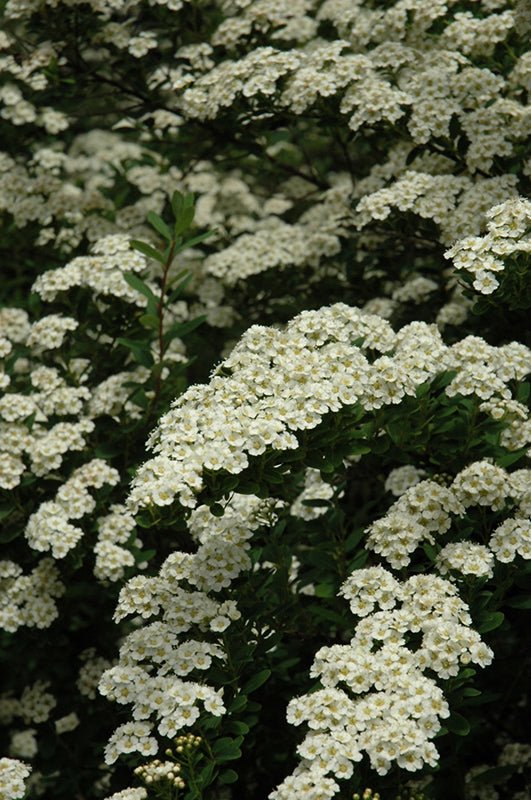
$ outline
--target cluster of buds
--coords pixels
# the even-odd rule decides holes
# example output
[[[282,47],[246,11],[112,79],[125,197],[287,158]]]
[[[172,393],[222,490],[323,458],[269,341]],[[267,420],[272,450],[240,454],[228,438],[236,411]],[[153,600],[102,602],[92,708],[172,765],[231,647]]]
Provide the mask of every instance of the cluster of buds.
[[[180,765],[170,761],[162,761],[156,759],[136,768],[134,771],[136,775],[142,779],[144,783],[149,785],[157,782],[164,781],[173,784],[176,788],[181,789],[185,787],[185,783],[179,773],[181,769]]]
[[[196,736],[192,734],[177,736],[174,741],[175,743],[175,752],[179,754],[185,753],[197,748],[201,743],[202,740],[200,736]],[[171,754],[167,751],[167,755]]]
[[[377,792],[373,792],[373,790],[369,788],[366,788],[361,795],[358,793],[354,793],[351,800],[380,800],[380,794]]]

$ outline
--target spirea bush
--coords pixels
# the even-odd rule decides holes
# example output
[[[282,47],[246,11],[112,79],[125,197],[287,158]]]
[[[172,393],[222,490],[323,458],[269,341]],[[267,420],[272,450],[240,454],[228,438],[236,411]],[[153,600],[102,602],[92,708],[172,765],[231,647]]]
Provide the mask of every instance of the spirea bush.
[[[531,608],[530,231],[529,175],[530,8],[524,0],[385,0],[2,0],[0,39],[0,492],[0,664],[0,800],[458,800],[530,800],[528,612]]]

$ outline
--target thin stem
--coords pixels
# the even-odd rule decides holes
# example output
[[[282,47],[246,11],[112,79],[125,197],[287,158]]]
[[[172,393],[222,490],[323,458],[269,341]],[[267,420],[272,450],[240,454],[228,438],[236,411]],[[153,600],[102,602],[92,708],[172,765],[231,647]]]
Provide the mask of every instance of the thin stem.
[[[166,260],[163,267],[160,294],[157,306],[158,328],[158,359],[154,393],[149,406],[147,414],[147,421],[150,418],[159,398],[162,386],[162,364],[165,352],[164,335],[164,303],[169,273],[174,257],[176,245],[175,239],[172,239]]]

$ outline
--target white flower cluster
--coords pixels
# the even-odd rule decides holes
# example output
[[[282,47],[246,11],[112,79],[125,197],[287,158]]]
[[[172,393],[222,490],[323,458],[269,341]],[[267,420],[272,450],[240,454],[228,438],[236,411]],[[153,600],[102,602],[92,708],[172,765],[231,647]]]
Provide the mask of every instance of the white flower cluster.
[[[485,666],[491,662],[492,652],[472,628],[467,605],[460,599],[454,584],[436,576],[418,575],[401,582],[380,566],[354,571],[339,591],[350,603],[353,613],[362,617],[349,644],[321,648],[316,654],[310,674],[319,679],[323,688],[290,701],[287,712],[288,723],[298,725],[305,721],[311,730],[297,749],[303,761],[269,796],[273,800],[295,800],[305,791],[309,797],[333,797],[340,789],[334,778],[347,779],[352,775],[354,764],[366,753],[374,770],[384,776],[395,763],[404,770],[417,771],[426,764],[436,766],[438,752],[431,741],[450,712],[442,691],[432,674],[444,679],[456,675],[463,664],[474,663]]]
[[[501,561],[512,561],[517,553],[524,558],[530,558],[530,527],[524,516],[528,497],[525,483],[530,474],[528,470],[519,471],[515,479],[503,469],[487,461],[479,461],[471,464],[458,473],[448,487],[432,480],[424,480],[406,490],[384,515],[368,527],[367,547],[380,555],[394,568],[407,567],[415,550],[424,542],[435,545],[444,534],[451,534],[452,516],[462,517],[470,507],[481,506],[501,511],[509,499],[517,504],[518,516],[502,523],[493,533],[488,546],[467,541],[447,542],[437,555],[437,566],[443,574],[455,570],[465,575],[488,577],[492,575],[495,557]]]
[[[487,233],[483,236],[469,236],[462,239],[445,252],[445,257],[452,259],[457,270],[466,270],[474,275],[473,287],[482,294],[491,294],[500,286],[496,274],[504,271],[507,259],[518,254],[531,252],[531,201],[520,197],[504,202],[493,207],[486,212],[487,224]]]
[[[70,732],[76,729],[80,725],[80,720],[78,716],[74,711],[69,714],[65,715],[54,722],[55,727],[57,734],[61,735],[61,734]]]
[[[79,659],[84,663],[80,668],[76,684],[77,688],[81,694],[91,699],[95,699],[97,695],[97,689],[101,676],[105,670],[113,666],[112,662],[102,656],[98,656],[95,648],[90,647],[80,653]]]
[[[28,575],[24,575],[21,567],[13,561],[0,561],[0,627],[9,632],[14,632],[21,626],[41,628],[49,627],[59,614],[55,599],[63,595],[65,591],[65,586],[59,579],[59,572],[51,558],[45,558],[40,561]]]
[[[446,544],[439,553],[436,560],[436,566],[441,574],[447,574],[450,570],[454,570],[466,575],[472,575],[478,577],[493,577],[494,556],[487,546],[470,542],[454,542]]]
[[[18,760],[4,757],[0,759],[0,796],[4,800],[17,800],[25,795],[25,782],[31,772],[31,768],[23,762]]]
[[[162,619],[142,626],[128,635],[121,646],[119,663],[104,672],[99,685],[101,694],[119,703],[134,705],[132,714],[136,727],[120,726],[107,746],[106,761],[113,764],[119,754],[136,750],[146,755],[157,753],[151,733],[155,724],[149,720],[156,717],[158,734],[172,738],[180,729],[193,724],[200,714],[198,700],[210,714],[220,715],[225,712],[221,692],[205,684],[183,678],[196,671],[208,671],[213,658],[224,659],[224,651],[215,641],[187,639],[183,643],[181,635],[197,627],[203,638],[206,632],[216,636],[241,616],[233,600],[214,600],[209,594],[227,587],[242,570],[250,568],[251,563],[246,551],[249,547],[247,541],[258,526],[274,521],[274,503],[246,495],[233,494],[222,517],[213,516],[205,505],[193,510],[188,522],[190,534],[199,544],[196,553],[174,552],[165,561],[158,576],[153,578],[133,577],[121,591],[115,617],[118,621],[128,615],[139,615],[144,621],[161,613]]]
[[[104,800],[144,800],[147,796],[147,790],[141,787],[137,787],[135,788],[128,788],[112,794]]]
[[[385,489],[397,497],[401,495],[408,489],[418,483],[425,476],[425,471],[416,467],[415,465],[410,464],[393,469],[388,475],[385,482]]]
[[[522,516],[514,519],[509,519],[500,524],[493,533],[489,542],[489,546],[498,561],[505,563],[509,563],[513,561],[517,554],[527,560],[531,559],[531,522],[528,518]]]
[[[135,368],[114,374],[92,388],[88,404],[88,414],[92,418],[108,415],[118,419],[122,410],[131,419],[138,419],[142,413],[141,409],[129,400],[132,388],[126,384],[134,383],[142,384],[148,379],[150,372],[146,367],[138,366]]]
[[[79,519],[94,510],[96,502],[87,488],[98,489],[105,485],[115,485],[119,480],[119,473],[101,459],[93,459],[74,471],[71,476],[59,489],[54,500],[46,501],[29,517],[25,531],[26,538],[31,548],[43,552],[50,550],[55,559],[64,558],[69,551],[76,546],[83,536],[83,530],[68,521],[72,519]]]
[[[135,522],[133,517],[123,505],[116,504],[110,507],[110,512],[97,520],[98,531],[98,538],[94,550],[96,557],[94,573],[98,579],[116,581],[122,579],[126,567],[132,566],[135,562],[134,557],[130,550],[122,546],[130,539],[135,527]],[[141,540],[136,537],[135,542],[136,546],[141,546]]]
[[[141,293],[131,287],[124,279],[124,272],[138,273],[146,270],[146,258],[141,254],[131,249],[129,236],[125,234],[113,234],[100,239],[92,246],[92,255],[76,257],[65,266],[54,270],[48,270],[37,278],[32,289],[41,296],[43,300],[50,301],[54,300],[60,292],[65,292],[76,286],[89,287],[95,295],[112,295],[141,307],[146,306],[147,300]]]
[[[167,506],[177,499],[185,506],[195,507],[196,495],[204,485],[203,470],[222,470],[236,475],[249,465],[249,456],[260,455],[269,447],[279,451],[298,448],[298,441],[293,432],[316,428],[325,413],[358,403],[368,411],[399,402],[407,395],[414,395],[418,386],[446,369],[458,370],[446,393],[476,393],[484,399],[507,391],[506,382],[527,373],[529,349],[516,343],[497,348],[485,344],[484,350],[494,359],[491,370],[481,362],[468,364],[468,340],[446,348],[436,328],[419,322],[410,323],[395,334],[387,321],[341,303],[315,311],[305,311],[291,321],[283,331],[254,325],[245,333],[229,358],[222,363],[208,385],[192,387],[179,398],[160,422],[149,443],[157,454],[142,466],[135,477],[128,502],[132,510],[151,505]],[[364,354],[366,348],[386,353],[370,363]],[[364,343],[360,346],[349,343],[361,339]],[[462,373],[468,380],[459,381]]]
[[[11,734],[11,739],[9,749],[10,755],[20,758],[32,759],[38,751],[38,745],[35,734],[37,729],[31,728],[20,731],[16,731]]]
[[[361,229],[372,223],[386,220],[394,209],[403,213],[409,211],[423,219],[433,220],[440,228],[442,242],[448,244],[463,236],[469,236],[471,232],[479,232],[484,216],[493,205],[505,201],[512,195],[516,194],[517,179],[513,174],[472,180],[468,175],[455,176],[448,174],[438,175],[409,169],[388,186],[363,196],[356,206],[356,226]]]
[[[222,279],[229,285],[272,268],[299,267],[305,265],[316,266],[323,257],[332,256],[339,252],[340,244],[337,232],[337,223],[332,218],[326,225],[306,224],[289,225],[278,220],[268,227],[251,234],[242,234],[234,243],[223,250],[206,258],[204,265],[207,273]]]
[[[155,712],[159,717],[158,731],[161,736],[173,738],[179,730],[194,723],[200,715],[198,701],[202,702],[206,711],[216,716],[222,715],[225,711],[220,692],[205,684],[192,681],[183,681],[175,677],[166,677],[162,676],[150,677],[147,672],[139,667],[115,667],[105,673],[100,683],[100,690],[103,695],[122,703],[135,703],[134,717],[137,721],[124,723],[117,728],[111,737],[105,749],[105,763],[110,764],[114,763],[120,754],[138,752],[145,756],[152,756],[157,753],[159,746],[156,739],[152,736],[153,724],[145,720]]]
[[[46,722],[50,717],[50,713],[57,704],[55,697],[48,691],[50,684],[44,681],[38,681],[26,687],[18,699],[6,694],[0,695],[0,716],[3,724],[9,724],[14,718],[21,718],[25,724]]]
[[[61,347],[68,331],[76,330],[79,323],[74,318],[64,316],[57,314],[52,314],[41,317],[37,322],[33,323],[26,341],[27,345],[34,348],[37,352],[46,350],[57,349]]]

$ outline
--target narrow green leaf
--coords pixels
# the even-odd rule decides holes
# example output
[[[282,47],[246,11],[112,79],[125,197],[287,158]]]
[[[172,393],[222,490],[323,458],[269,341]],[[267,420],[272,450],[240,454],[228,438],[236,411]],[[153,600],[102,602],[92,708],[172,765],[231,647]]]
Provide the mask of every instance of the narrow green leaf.
[[[173,239],[173,235],[169,227],[162,219],[159,215],[154,212],[150,211],[147,215],[147,220],[150,225],[165,239],[170,243]]]
[[[148,302],[148,313],[155,315],[157,314],[158,300],[151,289],[147,285],[139,276],[133,273],[124,273],[124,278],[129,285],[145,297]]]
[[[189,228],[194,218],[195,210],[193,206],[189,206],[187,207],[183,207],[179,216],[175,223],[174,230],[174,235],[179,236],[185,231]]]
[[[168,303],[172,303],[181,295],[192,279],[192,273],[186,273],[185,277],[172,289],[168,297]]]
[[[150,245],[144,242],[137,240],[131,240],[130,244],[132,248],[140,252],[147,257],[157,261],[162,264],[164,264],[164,258],[162,254]]]
[[[175,252],[177,253],[195,246],[208,238],[214,234],[215,230],[213,229],[185,241],[177,248]]]
[[[242,693],[246,695],[254,691],[266,682],[271,675],[272,674],[270,669],[264,669],[257,673],[250,679],[246,682],[242,688]]]
[[[202,315],[194,319],[172,325],[164,335],[164,340],[165,344],[177,337],[181,338],[195,329],[205,322],[206,318],[206,315]]]
[[[171,204],[173,213],[175,218],[177,218],[180,216],[183,205],[184,199],[184,195],[176,189],[173,194],[171,198]]]

